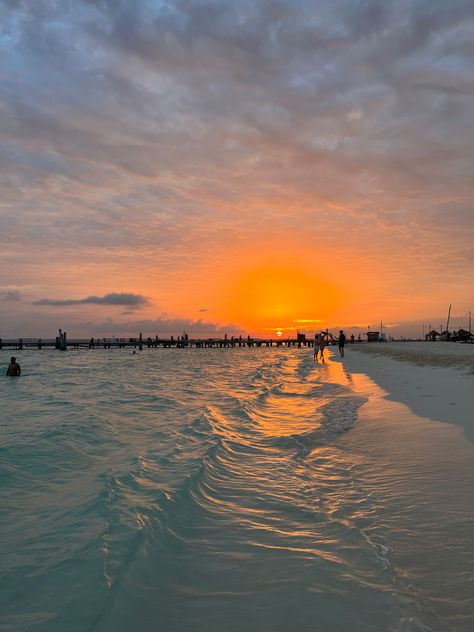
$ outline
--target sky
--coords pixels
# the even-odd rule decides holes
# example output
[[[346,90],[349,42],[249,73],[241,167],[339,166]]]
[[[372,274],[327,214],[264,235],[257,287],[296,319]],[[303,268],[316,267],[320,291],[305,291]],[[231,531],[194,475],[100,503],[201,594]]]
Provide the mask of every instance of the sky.
[[[270,337],[331,328],[356,332],[383,327],[394,335],[421,336],[422,327],[445,325],[449,304],[453,304],[451,326],[466,327],[469,310],[474,309],[474,107],[474,0],[0,0],[0,337],[54,337],[60,326],[74,336],[172,335],[208,336],[246,334]]]

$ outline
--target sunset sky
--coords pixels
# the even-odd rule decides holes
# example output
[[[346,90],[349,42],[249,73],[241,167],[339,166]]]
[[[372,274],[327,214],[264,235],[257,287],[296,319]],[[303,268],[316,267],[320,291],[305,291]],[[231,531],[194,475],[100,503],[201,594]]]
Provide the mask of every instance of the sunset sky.
[[[144,334],[261,335],[339,327],[358,333],[383,321],[396,335],[421,335],[422,323],[438,328],[453,303],[454,327],[467,327],[467,312],[474,307],[474,214],[473,201],[474,133],[474,3],[470,0],[16,0],[0,0],[0,337],[54,336],[60,326],[72,337]]]

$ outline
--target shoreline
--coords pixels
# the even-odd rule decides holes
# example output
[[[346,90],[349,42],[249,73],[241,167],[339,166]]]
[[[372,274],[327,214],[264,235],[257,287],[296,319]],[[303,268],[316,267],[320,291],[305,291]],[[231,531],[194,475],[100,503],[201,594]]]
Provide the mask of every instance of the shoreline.
[[[330,359],[336,376],[355,392],[366,396],[367,401],[359,408],[356,425],[339,440],[346,450],[359,456],[359,473],[368,498],[377,501],[376,518],[358,522],[361,533],[367,535],[383,563],[392,574],[395,593],[406,598],[412,607],[402,620],[416,622],[415,630],[472,630],[471,593],[463,578],[472,576],[474,562],[471,547],[474,470],[474,419],[470,419],[473,377],[458,368],[433,366],[394,359],[392,353],[397,351],[395,346],[390,352],[348,352],[343,360],[334,353]],[[414,346],[410,353],[419,353]]]
[[[474,378],[474,348],[466,345],[454,348],[452,343],[407,343],[379,344],[349,347],[344,359],[333,357],[332,361],[342,362],[346,370],[355,373],[364,373],[386,392],[388,399],[405,404],[418,416],[463,427],[465,436],[474,443],[474,417],[472,413]]]

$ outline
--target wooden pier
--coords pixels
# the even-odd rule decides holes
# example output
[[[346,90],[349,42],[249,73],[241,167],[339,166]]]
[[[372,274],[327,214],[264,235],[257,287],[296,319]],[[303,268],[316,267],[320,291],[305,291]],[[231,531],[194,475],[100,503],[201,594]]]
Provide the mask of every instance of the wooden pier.
[[[146,349],[173,348],[224,348],[247,347],[251,348],[260,347],[314,347],[314,339],[308,338],[303,334],[298,334],[296,338],[285,338],[267,339],[247,337],[231,337],[225,336],[221,338],[191,338],[186,335],[176,337],[162,338],[157,336],[144,338],[141,333],[137,338],[116,337],[108,338],[68,339],[66,333],[59,329],[59,336],[50,339],[38,338],[0,339],[0,350],[13,350],[17,351],[37,349],[52,349],[65,351],[69,349],[122,349],[129,348],[141,350]]]

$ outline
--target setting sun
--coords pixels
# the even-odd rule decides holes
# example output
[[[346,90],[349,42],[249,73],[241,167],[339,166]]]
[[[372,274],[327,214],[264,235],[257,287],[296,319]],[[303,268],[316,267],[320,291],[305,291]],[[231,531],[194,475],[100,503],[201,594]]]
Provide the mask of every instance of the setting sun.
[[[279,261],[270,261],[249,266],[240,273],[236,274],[234,279],[230,284],[230,289],[227,301],[227,318],[232,321],[241,323],[253,331],[275,331],[280,337],[284,330],[293,331],[305,324],[315,323],[330,318],[340,302],[340,296],[335,287],[323,277],[308,269],[304,264],[294,265]]]

